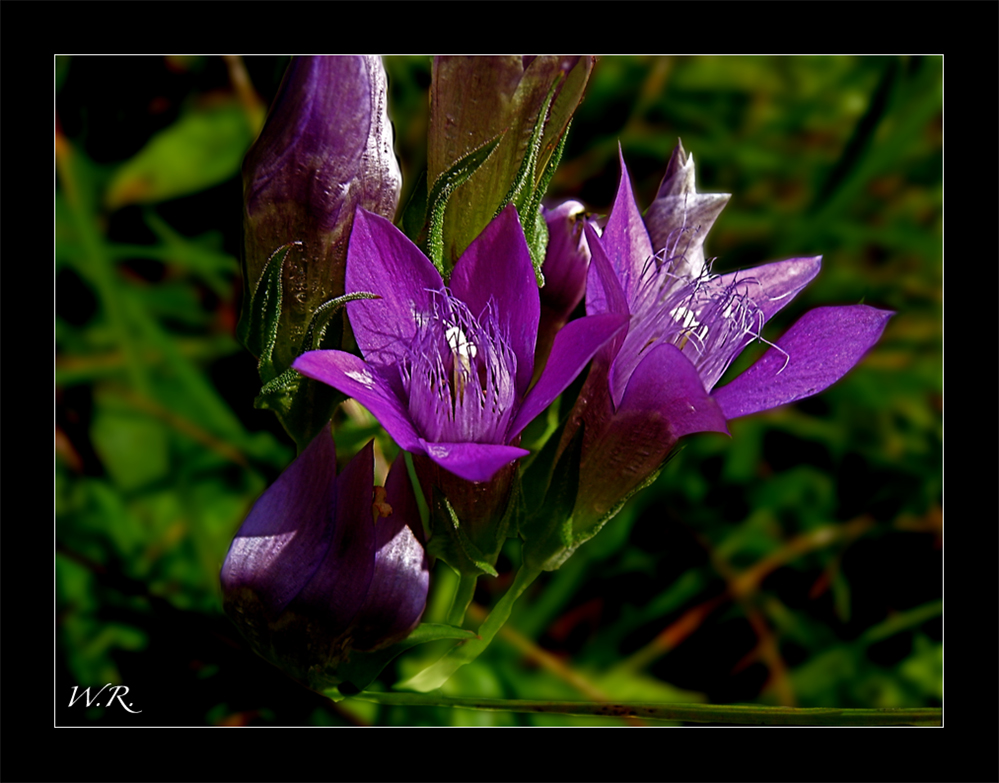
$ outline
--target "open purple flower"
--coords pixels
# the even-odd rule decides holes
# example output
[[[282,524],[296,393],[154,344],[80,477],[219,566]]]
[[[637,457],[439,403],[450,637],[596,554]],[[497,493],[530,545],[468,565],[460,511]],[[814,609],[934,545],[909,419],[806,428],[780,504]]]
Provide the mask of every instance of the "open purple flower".
[[[405,465],[398,461],[389,472],[384,495],[373,489],[373,450],[369,443],[336,478],[335,444],[328,427],[319,434],[256,503],[232,543],[220,573],[225,610],[258,653],[305,681],[311,669],[332,672],[349,649],[374,650],[404,638],[417,625],[425,607],[429,583],[429,566],[417,504]]]
[[[378,300],[359,300],[348,304],[348,316],[364,359],[342,351],[314,351],[303,354],[292,365],[303,375],[326,383],[353,397],[370,410],[402,448],[429,458],[458,477],[475,482],[488,481],[500,468],[529,452],[515,445],[523,429],[565,389],[606,341],[626,322],[628,316],[611,313],[576,320],[559,332],[542,375],[531,388],[540,309],[536,279],[516,210],[508,205],[485,229],[458,260],[447,287],[435,268],[416,246],[386,219],[358,209],[347,256],[346,293],[366,291],[380,295]]]
[[[642,221],[622,156],[621,181],[609,220],[601,236],[589,224],[585,227],[592,255],[587,287],[587,314],[617,313],[631,316],[627,334],[619,333],[597,356],[573,416],[585,424],[579,500],[574,521],[577,530],[604,518],[655,472],[679,437],[701,431],[727,432],[726,421],[814,395],[845,375],[878,339],[892,313],[863,305],[817,308],[803,315],[754,365],[722,388],[714,388],[730,364],[751,342],[762,339],[764,324],[818,274],[821,257],[794,258],[742,271],[713,276],[704,263],[703,236],[727,200],[727,196],[698,194],[694,186],[693,162],[678,145],[655,203]]]

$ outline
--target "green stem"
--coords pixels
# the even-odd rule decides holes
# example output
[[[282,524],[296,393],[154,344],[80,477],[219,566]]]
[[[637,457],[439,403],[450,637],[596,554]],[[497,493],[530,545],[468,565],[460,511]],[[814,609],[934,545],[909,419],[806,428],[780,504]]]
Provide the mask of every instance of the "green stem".
[[[478,657],[489,645],[496,634],[509,618],[516,600],[537,577],[542,570],[521,566],[508,590],[501,598],[478,630],[478,637],[453,648],[434,664],[398,686],[402,688],[425,692],[441,687],[457,669]]]
[[[452,626],[461,627],[468,607],[473,599],[477,581],[479,574],[461,574],[453,598],[451,606],[448,613],[446,622]]]
[[[769,706],[653,703],[560,702],[555,701],[452,698],[431,694],[364,691],[349,698],[389,705],[448,707],[490,711],[541,713],[711,723],[770,725],[942,725],[942,711],[938,708],[896,708],[862,709],[770,707]]]

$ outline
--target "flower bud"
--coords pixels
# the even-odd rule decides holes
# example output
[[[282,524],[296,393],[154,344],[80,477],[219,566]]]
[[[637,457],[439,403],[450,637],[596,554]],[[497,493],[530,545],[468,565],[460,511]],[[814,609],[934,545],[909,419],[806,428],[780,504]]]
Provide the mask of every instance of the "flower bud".
[[[516,203],[533,249],[532,235],[538,203],[532,211],[525,208],[527,191],[535,192],[567,129],[570,118],[580,102],[594,62],[591,56],[549,56],[531,57],[509,56],[443,56],[434,58],[428,145],[428,183],[432,186],[455,162],[490,140],[501,136],[498,146],[479,170],[457,189],[451,200],[462,208],[447,210],[444,226],[444,267],[449,270],[472,242],[506,203]],[[532,149],[532,135],[539,124],[543,127],[536,149]],[[532,167],[531,182],[521,182],[526,162]],[[517,191],[523,191],[524,204],[516,200]]]
[[[243,162],[245,213],[245,286],[243,322],[252,316],[247,311],[268,259],[281,247],[293,242],[299,243],[286,256],[282,277],[282,308],[273,359],[277,375],[287,369],[298,354],[311,315],[323,303],[343,293],[347,244],[357,206],[391,219],[395,213],[401,188],[401,173],[393,149],[392,129],[387,114],[387,79],[380,59],[369,56],[297,57],[292,60],[262,131]],[[261,357],[262,346],[246,345],[253,354]]]
[[[351,650],[378,650],[406,637],[419,621],[425,607],[429,583],[429,566],[417,504],[404,462],[395,462],[383,489],[373,490],[373,451],[370,442],[336,478],[336,452],[330,430],[324,429],[255,504],[233,541],[221,571],[223,607],[258,654],[313,687],[338,684],[337,667],[348,660]]]
[[[583,298],[585,292],[590,252],[584,237],[583,226],[586,219],[584,206],[579,201],[565,201],[550,209],[543,209],[549,238],[542,270],[545,283],[540,292],[541,314],[535,357],[535,370],[537,374],[544,366],[556,334],[566,323]]]

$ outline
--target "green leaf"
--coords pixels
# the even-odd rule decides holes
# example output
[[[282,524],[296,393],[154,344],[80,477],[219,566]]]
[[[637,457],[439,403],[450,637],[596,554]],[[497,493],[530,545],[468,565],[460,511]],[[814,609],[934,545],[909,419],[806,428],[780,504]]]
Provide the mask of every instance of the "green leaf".
[[[161,480],[170,475],[170,458],[169,433],[162,423],[141,412],[130,409],[124,401],[109,393],[97,395],[98,404],[90,430],[90,434],[94,447],[109,475],[120,490],[128,492]]]
[[[158,202],[195,193],[223,182],[238,174],[243,156],[254,139],[245,111],[237,101],[219,106],[191,110],[184,114],[172,125],[157,134],[131,159],[123,164],[114,174],[105,197],[106,206],[113,210],[129,204]]]

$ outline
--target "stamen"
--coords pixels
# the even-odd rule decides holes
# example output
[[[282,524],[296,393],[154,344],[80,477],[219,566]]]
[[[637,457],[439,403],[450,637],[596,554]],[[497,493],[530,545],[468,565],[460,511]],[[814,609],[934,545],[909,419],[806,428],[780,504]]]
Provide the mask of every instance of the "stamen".
[[[431,292],[433,305],[431,313],[417,321],[417,328],[402,377],[410,402],[410,412],[425,438],[430,441],[500,442],[504,438],[515,401],[516,357],[500,327],[493,300],[476,318],[467,306],[445,290]]]
[[[712,269],[713,259],[705,264],[698,274],[690,275],[685,255],[699,227],[687,227],[684,213],[684,224],[670,234],[665,247],[645,260],[630,306],[633,318],[631,327],[617,359],[619,372],[615,375],[622,384],[629,378],[648,349],[661,342],[673,344],[691,360],[708,389],[712,388],[738,353],[752,340],[760,341],[782,353],[786,359],[779,374],[791,360],[786,351],[762,337],[764,314],[750,290],[763,288],[760,281],[751,277],[737,279],[722,289]],[[615,390],[617,394],[623,394],[623,387]]]

